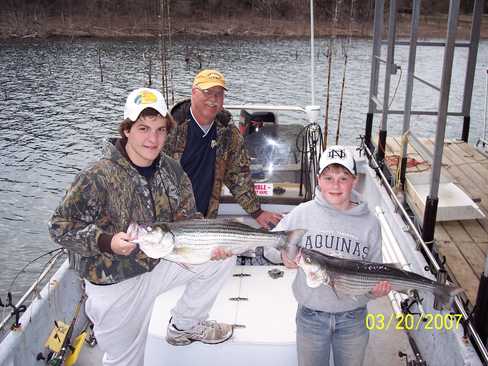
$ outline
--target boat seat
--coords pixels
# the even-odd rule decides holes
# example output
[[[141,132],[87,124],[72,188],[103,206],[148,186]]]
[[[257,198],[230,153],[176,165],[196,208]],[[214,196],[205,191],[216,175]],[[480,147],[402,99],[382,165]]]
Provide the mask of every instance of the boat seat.
[[[233,336],[229,341],[216,345],[208,345],[197,342],[187,346],[172,346],[165,341],[166,332],[171,310],[183,292],[184,286],[175,288],[159,296],[154,305],[149,328],[145,352],[145,366],[172,365],[226,366],[230,364],[235,366],[264,365],[296,366],[295,325],[296,302],[290,288],[295,274],[295,270],[289,270],[281,266],[237,266],[221,291],[210,313],[210,319],[237,325]],[[267,273],[274,267],[284,271],[283,277],[274,279]],[[268,291],[272,288],[273,292]]]

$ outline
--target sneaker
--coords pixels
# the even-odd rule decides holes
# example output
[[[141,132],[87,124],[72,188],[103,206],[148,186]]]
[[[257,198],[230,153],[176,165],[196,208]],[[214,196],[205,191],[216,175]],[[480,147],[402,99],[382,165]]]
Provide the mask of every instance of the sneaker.
[[[208,344],[216,344],[224,342],[233,336],[233,325],[222,323],[218,323],[214,321],[202,321],[189,330],[179,330],[170,322],[167,329],[167,335],[166,339],[169,344],[176,346],[181,346],[190,344],[195,341],[199,341]]]

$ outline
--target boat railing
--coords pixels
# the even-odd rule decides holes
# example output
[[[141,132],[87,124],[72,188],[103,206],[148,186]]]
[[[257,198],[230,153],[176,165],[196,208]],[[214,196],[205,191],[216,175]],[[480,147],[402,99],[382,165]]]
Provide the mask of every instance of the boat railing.
[[[483,120],[483,124],[482,137],[479,138],[476,144],[477,148],[482,148],[484,152],[488,152],[487,128],[488,108],[488,67],[486,70],[486,77],[485,96],[484,115]]]
[[[382,185],[386,190],[395,206],[398,210],[408,226],[410,231],[417,243],[417,250],[421,249],[430,266],[435,273],[439,272],[441,268],[426,242],[423,239],[419,231],[393,190],[370,149],[366,146],[364,146],[365,151],[373,169],[374,169],[380,178]],[[465,327],[471,336],[485,363],[488,364],[488,352],[480,336],[477,332],[472,323],[470,315],[466,309],[462,300],[457,294],[454,298],[454,303],[457,310],[462,316],[464,321]]]
[[[21,298],[13,307],[18,308],[26,304],[31,295],[38,293],[41,287],[41,285],[46,277],[56,265],[59,259],[65,257],[65,250],[60,250],[50,258],[47,264],[42,272]],[[15,314],[16,313],[12,312],[2,320],[0,324],[0,337],[2,333],[5,326],[10,323]]]

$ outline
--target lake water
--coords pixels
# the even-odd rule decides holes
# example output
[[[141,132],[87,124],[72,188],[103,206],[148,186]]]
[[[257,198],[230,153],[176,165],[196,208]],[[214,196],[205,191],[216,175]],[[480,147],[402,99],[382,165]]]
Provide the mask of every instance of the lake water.
[[[158,42],[146,40],[34,40],[30,41],[0,42],[0,237],[0,298],[4,299],[14,276],[29,261],[43,253],[57,247],[48,236],[47,221],[74,175],[99,155],[100,140],[115,135],[123,114],[123,105],[128,92],[147,83],[150,58],[153,65],[153,86],[160,87],[159,57]],[[172,64],[174,93],[176,101],[189,95],[192,80],[200,66],[218,69],[224,73],[228,82],[227,104],[252,103],[288,104],[303,106],[310,104],[309,40],[254,39],[250,40],[216,39],[181,39],[174,40]],[[340,143],[355,144],[363,128],[367,111],[372,40],[356,39],[345,48],[348,55]],[[472,105],[470,141],[474,142],[482,134],[486,68],[488,63],[488,41],[482,41],[479,49]],[[335,136],[344,61],[341,43],[336,41],[334,49],[331,85],[330,135]],[[443,49],[418,48],[416,73],[440,86]],[[315,102],[322,107],[320,122],[324,119],[327,61],[325,55],[328,39],[320,39],[316,41]],[[461,107],[467,49],[456,49],[449,111],[459,111]],[[416,82],[413,109],[437,110],[438,93]],[[398,47],[395,61],[402,66],[403,76],[391,108],[403,109],[408,52],[406,47]],[[17,300],[41,270],[45,260],[32,266],[16,280],[12,290]],[[411,122],[418,135],[431,136],[435,130],[435,118],[416,118]],[[448,118],[447,138],[461,137],[462,118]],[[389,120],[390,134],[397,134],[401,129],[402,118],[398,116]],[[100,82],[98,51],[100,50],[104,81]],[[392,96],[400,74],[392,77]],[[379,117],[375,121],[375,136]]]

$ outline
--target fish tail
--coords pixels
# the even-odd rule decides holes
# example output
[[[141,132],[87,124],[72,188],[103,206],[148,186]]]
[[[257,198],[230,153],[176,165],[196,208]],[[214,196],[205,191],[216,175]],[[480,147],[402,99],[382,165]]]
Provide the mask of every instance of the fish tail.
[[[292,259],[297,257],[299,245],[304,234],[305,234],[306,230],[300,229],[296,229],[287,232],[287,238],[282,247],[277,249],[285,249],[287,254],[288,258]]]
[[[443,305],[447,305],[447,304],[451,305],[454,297],[459,294],[465,291],[463,288],[451,285],[441,285],[443,286],[439,286],[434,289],[434,293],[437,297],[438,301]]]
[[[296,229],[287,232],[287,240],[286,242],[287,246],[298,246],[300,243],[302,238],[306,231],[307,230],[300,229]]]

